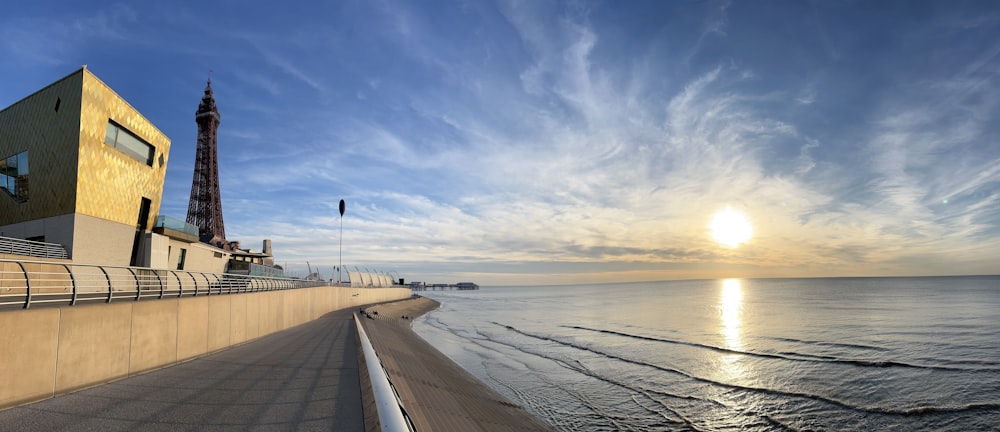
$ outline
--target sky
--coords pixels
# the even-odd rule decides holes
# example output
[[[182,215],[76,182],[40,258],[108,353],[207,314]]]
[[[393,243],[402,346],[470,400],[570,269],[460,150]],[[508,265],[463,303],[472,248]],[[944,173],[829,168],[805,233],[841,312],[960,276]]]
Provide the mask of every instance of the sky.
[[[272,239],[277,263],[302,276],[308,264],[330,278],[336,265],[390,272],[411,281],[528,285],[704,278],[997,274],[1000,265],[1000,5],[992,1],[609,1],[605,2],[392,0],[294,1],[37,1],[6,4],[0,22],[0,104],[5,107],[85,65],[172,139],[161,212],[183,220],[189,200],[197,133],[194,115],[209,77],[221,117],[218,140],[222,202],[227,238],[260,251],[262,239]],[[741,216],[753,230],[748,240],[735,246],[713,239],[712,217],[722,210]],[[337,210],[340,198],[347,203],[343,219]]]

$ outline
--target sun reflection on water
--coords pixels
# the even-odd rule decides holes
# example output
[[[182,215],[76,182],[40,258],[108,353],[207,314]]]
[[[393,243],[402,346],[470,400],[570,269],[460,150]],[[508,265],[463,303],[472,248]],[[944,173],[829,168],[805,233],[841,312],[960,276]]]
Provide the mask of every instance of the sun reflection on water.
[[[727,349],[742,349],[741,331],[742,327],[742,305],[743,295],[741,281],[737,279],[728,279],[723,281],[723,285],[720,298],[719,307],[722,324],[721,332],[724,337]]]
[[[723,281],[718,304],[720,316],[720,332],[726,349],[737,351],[743,351],[743,293],[741,281],[737,279],[728,279]],[[727,382],[743,382],[749,378],[750,372],[744,355],[734,353],[724,355],[718,358],[719,371],[721,375],[719,378]]]

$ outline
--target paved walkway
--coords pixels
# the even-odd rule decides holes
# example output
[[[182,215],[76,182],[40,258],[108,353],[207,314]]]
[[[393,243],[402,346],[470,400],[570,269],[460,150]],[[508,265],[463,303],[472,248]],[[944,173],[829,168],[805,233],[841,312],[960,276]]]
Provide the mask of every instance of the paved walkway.
[[[163,369],[32,404],[0,411],[0,430],[7,431],[276,431],[364,431],[355,329],[352,314],[355,308],[330,313],[317,320],[217,353]]]
[[[0,412],[0,431],[335,431],[358,432],[377,430],[377,417],[363,367],[359,369],[356,331],[353,316],[354,308],[329,313],[322,318],[224,351],[159,370]],[[421,298],[368,307],[374,319],[362,318],[366,330],[418,431],[548,431],[553,430],[475,378],[412,332],[409,319],[438,307],[432,300]],[[369,414],[366,429],[365,411]]]

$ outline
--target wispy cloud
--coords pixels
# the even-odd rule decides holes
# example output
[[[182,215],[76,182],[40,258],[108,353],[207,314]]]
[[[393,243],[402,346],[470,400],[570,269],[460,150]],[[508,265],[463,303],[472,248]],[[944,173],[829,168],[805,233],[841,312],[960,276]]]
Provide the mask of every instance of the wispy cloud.
[[[73,64],[75,58],[79,58],[75,53],[87,46],[87,42],[93,40],[127,40],[127,29],[138,23],[138,16],[135,10],[125,4],[111,4],[107,9],[99,10],[89,15],[72,18],[50,18],[7,16],[0,27],[0,39],[9,59],[17,59],[49,65]]]
[[[313,89],[321,92],[325,91],[325,86],[318,80],[306,72],[296,64],[272,49],[257,45],[255,46],[267,64],[281,71]]]
[[[845,19],[863,11],[841,4],[819,4],[800,9],[726,2],[616,4],[512,2],[425,5],[389,0],[334,5],[308,15],[248,7],[209,24],[200,20],[200,3],[170,9],[109,5],[96,13],[0,18],[3,52],[28,64],[79,62],[106,44],[137,47],[162,56],[141,67],[150,75],[123,72],[115,78],[139,90],[127,96],[171,114],[152,119],[174,139],[164,209],[184,213],[194,149],[192,114],[208,67],[218,71],[212,80],[223,116],[220,137],[225,214],[230,236],[251,246],[271,237],[281,260],[332,267],[338,253],[340,197],[349,202],[344,221],[345,262],[388,266],[431,277],[510,283],[663,278],[671,277],[944,273],[988,268],[985,258],[1000,253],[1000,167],[996,124],[1000,44],[985,36],[996,15],[947,10],[945,16],[913,19],[928,25],[879,28],[867,20]],[[708,224],[712,213],[727,205],[748,213],[755,236],[739,249],[721,248],[710,239]],[[762,28],[763,16],[789,23],[787,29]]]

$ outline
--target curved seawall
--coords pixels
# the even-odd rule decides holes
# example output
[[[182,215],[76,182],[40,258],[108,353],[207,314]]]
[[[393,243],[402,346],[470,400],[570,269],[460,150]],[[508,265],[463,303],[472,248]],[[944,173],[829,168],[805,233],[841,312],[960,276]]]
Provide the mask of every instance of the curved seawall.
[[[402,405],[418,431],[552,431],[552,427],[533,416],[482,382],[443,354],[411,330],[410,325],[413,318],[437,308],[439,304],[435,300],[419,297],[414,299],[371,306],[359,318],[389,379],[393,383]],[[376,430],[369,425],[375,420],[367,416],[373,401],[365,401],[367,430]]]
[[[39,400],[167,366],[239,344],[314,320],[331,311],[373,303],[409,298],[412,292],[407,288],[367,289],[363,288],[318,287],[277,291],[178,298],[0,312],[0,343],[3,359],[0,363],[0,409]]]

